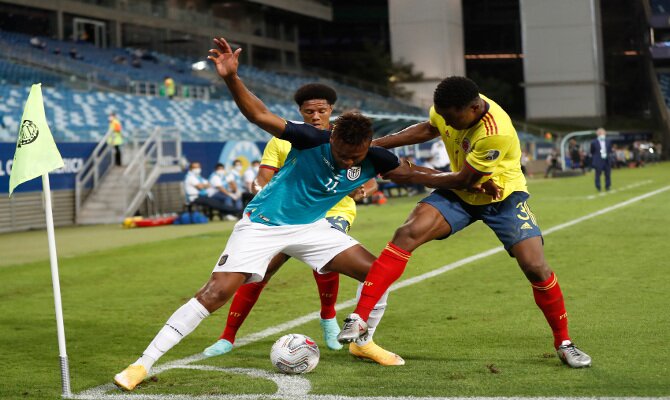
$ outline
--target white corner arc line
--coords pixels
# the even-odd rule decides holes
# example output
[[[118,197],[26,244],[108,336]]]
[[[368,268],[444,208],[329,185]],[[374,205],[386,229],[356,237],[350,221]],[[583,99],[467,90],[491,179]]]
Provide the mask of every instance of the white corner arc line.
[[[417,276],[403,280],[391,286],[388,291],[394,291],[417,283],[470,263],[504,251],[504,246],[499,246],[483,252],[457,261]],[[542,232],[545,236],[607,213],[670,190],[670,186],[663,187],[572,220],[552,227]],[[319,312],[313,312],[292,320],[249,335],[236,340],[235,347],[240,347],[258,341],[320,318]],[[122,398],[135,399],[164,399],[175,398],[170,395],[145,397],[127,394],[119,395],[115,394],[111,395],[105,393],[115,386],[111,384],[106,384],[81,392],[72,398],[84,399],[99,398],[118,399]],[[169,369],[182,367],[205,358],[201,352],[194,355],[160,365],[152,370],[152,376]],[[474,400],[478,399],[499,400],[530,399],[522,397],[499,397],[491,398],[483,397],[461,398],[415,397],[369,397],[370,400],[379,400],[390,399],[397,400],[404,399],[413,400],[428,399],[432,400],[447,399],[453,400],[460,399]],[[309,395],[296,397],[306,399],[324,400],[351,399],[347,396],[335,395]],[[642,400],[669,399],[662,397],[604,397],[599,400],[609,399],[614,400]],[[240,399],[249,398],[245,396],[227,395],[225,396],[198,396],[193,398],[204,399]],[[354,298],[335,305],[338,311],[355,305],[358,301]],[[577,400],[581,398],[557,397],[543,398],[543,400]],[[276,398],[275,395],[260,395],[259,398]]]

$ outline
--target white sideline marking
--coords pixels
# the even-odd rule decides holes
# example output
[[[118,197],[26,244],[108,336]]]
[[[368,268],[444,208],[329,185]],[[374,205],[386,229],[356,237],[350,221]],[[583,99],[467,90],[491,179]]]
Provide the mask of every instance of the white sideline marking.
[[[627,190],[648,184],[653,182],[653,180],[645,180],[616,189],[599,193],[594,195],[590,195],[585,198],[588,200],[590,200],[619,192]]]
[[[214,370],[232,373],[242,373],[256,377],[273,380],[278,385],[278,391],[271,395],[205,395],[199,396],[177,395],[156,395],[124,393],[120,394],[106,394],[116,387],[110,383],[86,390],[71,397],[77,399],[116,399],[155,400],[173,399],[202,400],[216,399],[223,400],[274,399],[323,400],[351,400],[355,399],[370,400],[448,400],[507,400],[536,399],[531,397],[380,397],[352,397],[333,395],[288,394],[284,388],[285,379],[294,378],[291,376],[259,370],[236,368],[225,368],[195,365],[187,365],[206,358],[200,353],[194,355],[160,365],[152,369],[151,377],[172,368]],[[394,291],[418,283],[467,264],[504,251],[504,246],[499,246],[486,251],[460,260],[412,278],[406,279],[391,286],[389,290]],[[548,229],[543,232],[545,236],[656,195],[669,190],[670,186],[666,186],[661,188],[602,209]],[[319,312],[314,312],[284,323],[244,337],[236,341],[235,347],[240,347],[266,338],[292,328],[320,318]],[[542,397],[543,400],[668,400],[668,397],[583,397],[579,398],[561,397]],[[355,297],[336,305],[337,311],[357,304]],[[302,393],[304,386],[296,380],[290,384],[299,386],[295,390]]]

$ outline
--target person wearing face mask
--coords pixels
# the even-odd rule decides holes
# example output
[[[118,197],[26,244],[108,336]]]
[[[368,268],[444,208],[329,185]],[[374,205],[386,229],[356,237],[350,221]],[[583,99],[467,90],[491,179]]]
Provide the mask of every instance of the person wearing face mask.
[[[218,210],[222,215],[235,214],[235,208],[227,205],[222,201],[209,196],[208,190],[210,186],[209,182],[201,175],[202,171],[200,162],[192,162],[190,165],[183,184],[186,197],[186,201],[188,205],[194,204],[203,206],[208,209],[208,213],[211,220],[211,209]]]
[[[247,169],[244,173],[243,177],[244,189],[244,193],[249,193],[251,198],[253,197],[252,191],[253,189],[253,183],[258,173],[260,165],[260,160],[254,160],[251,165],[251,167]]]
[[[604,128],[598,128],[596,132],[597,138],[592,141],[590,145],[590,153],[592,157],[592,165],[595,169],[595,187],[600,193],[601,189],[601,175],[604,171],[605,179],[605,189],[609,192],[611,185],[611,168],[612,142],[606,138],[606,132]]]
[[[242,202],[244,207],[253,199],[255,195],[253,189],[254,181],[257,177],[260,165],[260,160],[254,160],[248,168],[244,172],[242,179],[243,186],[242,187]]]
[[[208,180],[210,186],[208,189],[208,196],[214,199],[223,202],[225,206],[234,211],[234,215],[230,214],[222,215],[223,218],[227,220],[237,220],[236,215],[240,213],[242,209],[242,204],[241,200],[233,198],[233,194],[237,189],[237,187],[232,176],[226,173],[225,166],[221,163],[217,163],[214,170]]]
[[[232,164],[230,175],[233,179],[235,187],[232,191],[232,195],[235,200],[242,199],[243,190],[244,186],[243,179],[243,165],[241,159],[235,159]]]

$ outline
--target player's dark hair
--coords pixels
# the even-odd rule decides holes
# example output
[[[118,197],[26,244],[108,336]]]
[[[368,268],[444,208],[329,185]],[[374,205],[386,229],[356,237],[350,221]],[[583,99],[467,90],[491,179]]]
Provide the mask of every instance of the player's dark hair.
[[[224,164],[220,163],[218,163],[216,164],[214,169],[216,170],[220,168],[224,168],[225,170],[225,168]]]
[[[434,92],[434,106],[445,109],[453,107],[457,109],[460,109],[466,106],[479,96],[479,88],[475,82],[465,77],[457,76],[453,76],[444,79],[439,83]]]
[[[294,100],[300,108],[305,101],[319,99],[325,99],[329,105],[333,105],[337,99],[336,91],[332,87],[319,83],[309,83],[298,88],[294,95]]]
[[[345,143],[352,145],[359,145],[371,141],[373,136],[372,121],[359,112],[346,112],[338,117],[335,122],[332,135],[343,141]]]

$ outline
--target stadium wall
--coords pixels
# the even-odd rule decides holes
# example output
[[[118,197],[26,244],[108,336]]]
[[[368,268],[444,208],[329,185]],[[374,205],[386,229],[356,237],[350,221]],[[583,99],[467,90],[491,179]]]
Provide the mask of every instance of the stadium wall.
[[[389,21],[391,40],[391,50],[393,60],[413,64],[415,72],[422,72],[425,76],[421,82],[406,83],[402,86],[409,91],[414,92],[413,103],[426,109],[432,104],[434,88],[444,77],[454,75],[465,75],[464,40],[461,0],[423,0],[419,3],[402,0],[389,0]]]
[[[22,231],[32,229],[41,229],[46,227],[43,200],[43,193],[41,192],[29,192],[13,194],[11,198],[4,196],[0,196],[0,232]],[[74,190],[60,190],[52,192],[52,202],[54,221],[54,226],[64,226],[74,224]]]
[[[595,0],[521,0],[522,37],[524,54],[524,84],[526,95],[526,118],[531,119],[560,119],[565,118],[591,120],[596,123],[602,121],[606,115],[603,49],[601,27],[600,1]]]
[[[11,198],[0,196],[0,233],[22,231],[36,229],[42,229],[46,228],[44,209],[44,197],[41,191],[14,193]],[[181,212],[184,205],[180,179],[178,182],[167,182],[155,184],[152,190],[152,199],[144,201],[138,210],[140,215],[149,215],[175,213]],[[58,227],[75,225],[75,190],[53,190],[52,195],[52,202],[54,221],[54,225]]]

